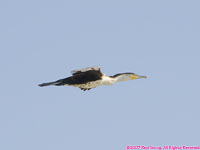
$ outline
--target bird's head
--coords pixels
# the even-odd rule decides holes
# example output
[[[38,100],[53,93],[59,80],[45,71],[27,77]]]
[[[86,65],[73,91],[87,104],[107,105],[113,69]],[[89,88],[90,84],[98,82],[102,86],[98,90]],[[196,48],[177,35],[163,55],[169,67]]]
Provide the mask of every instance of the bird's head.
[[[131,79],[134,80],[134,79],[147,78],[147,76],[144,76],[138,75],[134,73],[131,74]]]
[[[118,79],[116,80],[118,81],[124,81],[137,79],[144,78],[148,78],[145,76],[138,75],[134,73],[119,73],[121,74],[117,74],[111,77]]]

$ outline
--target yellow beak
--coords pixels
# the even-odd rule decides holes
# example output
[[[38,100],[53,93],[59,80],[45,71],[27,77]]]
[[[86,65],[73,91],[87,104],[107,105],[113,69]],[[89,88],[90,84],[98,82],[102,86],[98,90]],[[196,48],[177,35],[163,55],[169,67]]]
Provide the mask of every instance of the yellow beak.
[[[147,78],[146,76],[143,76],[135,74],[133,75],[132,76],[133,81],[134,79]]]

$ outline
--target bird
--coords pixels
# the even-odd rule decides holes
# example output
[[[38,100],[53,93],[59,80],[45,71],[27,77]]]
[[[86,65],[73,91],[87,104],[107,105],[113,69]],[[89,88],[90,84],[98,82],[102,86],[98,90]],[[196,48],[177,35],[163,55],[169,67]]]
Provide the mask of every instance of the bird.
[[[103,85],[111,85],[117,82],[123,81],[134,80],[134,79],[147,78],[146,76],[137,75],[137,74],[129,72],[125,73],[119,73],[112,76],[109,76],[101,72],[101,68],[99,67],[88,67],[83,69],[75,70],[71,71],[72,75],[72,76],[65,78],[53,82],[43,83],[38,85],[41,87],[53,85],[57,86],[61,86],[65,85],[77,87],[84,91],[89,90],[98,86]]]

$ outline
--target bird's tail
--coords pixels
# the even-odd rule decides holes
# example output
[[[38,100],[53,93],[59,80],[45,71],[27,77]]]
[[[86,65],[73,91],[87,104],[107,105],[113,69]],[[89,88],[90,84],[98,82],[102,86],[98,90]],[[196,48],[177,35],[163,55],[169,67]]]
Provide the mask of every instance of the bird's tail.
[[[39,84],[40,88],[41,87],[52,85],[60,85],[61,81],[54,81],[56,82],[51,82]]]
[[[73,82],[72,77],[68,77],[68,78],[61,79],[53,82],[43,83],[38,85],[41,87],[52,85],[60,86],[67,85],[71,85],[73,83],[72,80]]]

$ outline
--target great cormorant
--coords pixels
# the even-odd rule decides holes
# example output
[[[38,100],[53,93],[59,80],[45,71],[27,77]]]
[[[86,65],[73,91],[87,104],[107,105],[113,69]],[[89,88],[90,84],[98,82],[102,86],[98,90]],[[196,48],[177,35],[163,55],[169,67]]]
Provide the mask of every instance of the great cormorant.
[[[72,71],[72,76],[62,79],[52,82],[45,83],[39,84],[40,87],[52,85],[60,86],[65,85],[78,87],[82,90],[89,90],[92,88],[94,88],[101,85],[111,85],[117,82],[121,81],[125,81],[142,78],[148,78],[145,76],[141,76],[134,73],[120,73],[112,76],[108,76],[101,72],[100,67],[88,67],[86,68]]]

